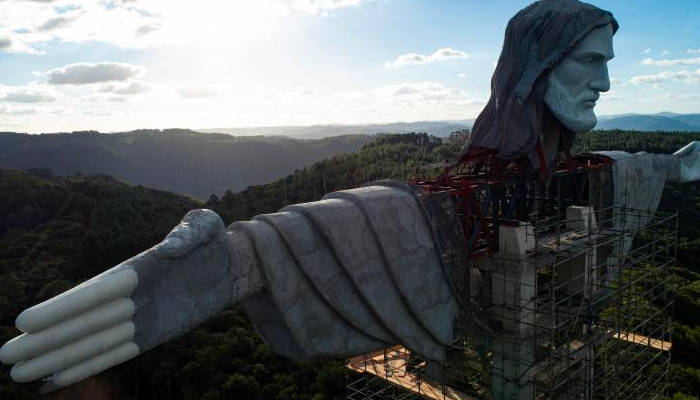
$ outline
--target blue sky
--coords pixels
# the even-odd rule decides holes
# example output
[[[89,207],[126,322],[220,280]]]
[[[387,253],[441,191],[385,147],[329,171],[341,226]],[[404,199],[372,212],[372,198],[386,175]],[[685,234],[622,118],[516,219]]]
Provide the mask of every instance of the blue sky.
[[[198,128],[467,119],[476,117],[488,98],[490,78],[501,48],[505,26],[509,18],[531,1],[507,0],[202,0],[195,2],[159,0],[0,0],[0,131],[49,132],[94,129],[105,131],[169,127]],[[616,57],[609,65],[613,88],[602,96],[596,109],[598,114],[674,112],[700,113],[700,2],[696,0],[609,0],[592,3],[612,11],[621,27],[614,39]]]

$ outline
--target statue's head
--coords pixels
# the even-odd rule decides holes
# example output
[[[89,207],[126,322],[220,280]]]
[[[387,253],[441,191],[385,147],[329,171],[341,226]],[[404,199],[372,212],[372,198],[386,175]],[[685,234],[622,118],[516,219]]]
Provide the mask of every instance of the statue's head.
[[[569,150],[576,134],[592,129],[596,123],[594,107],[600,93],[609,89],[607,61],[613,57],[612,38],[619,26],[610,12],[576,0],[540,0],[519,11],[508,23],[502,51],[491,82],[491,96],[486,106],[475,122],[470,138],[464,149],[479,147],[495,149],[501,158],[514,158],[527,155],[533,162],[537,159],[534,155],[539,140],[556,136],[560,149]]]
[[[553,114],[555,118],[573,133],[581,133],[591,130],[597,123],[594,108],[601,92],[609,91],[610,85],[607,63],[614,55],[612,45],[613,28],[612,23],[592,29],[567,55],[566,54],[548,74],[547,87],[544,97],[544,103]]]

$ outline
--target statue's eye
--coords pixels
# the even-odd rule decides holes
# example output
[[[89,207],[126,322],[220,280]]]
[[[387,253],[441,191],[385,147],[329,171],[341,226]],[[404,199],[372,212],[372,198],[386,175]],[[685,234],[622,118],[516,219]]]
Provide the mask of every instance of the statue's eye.
[[[580,59],[579,62],[583,64],[591,64],[595,61],[594,57],[585,57],[587,58]]]

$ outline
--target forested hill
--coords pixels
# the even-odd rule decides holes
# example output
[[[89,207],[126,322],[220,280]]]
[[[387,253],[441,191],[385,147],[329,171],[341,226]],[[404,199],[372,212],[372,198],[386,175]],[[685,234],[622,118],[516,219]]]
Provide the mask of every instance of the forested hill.
[[[357,151],[374,137],[363,135],[348,135],[316,140],[299,140],[286,137],[236,136],[175,129],[162,130],[146,130],[109,134],[94,132],[82,132],[34,135],[11,133],[0,133],[0,168],[16,169],[47,168],[60,175],[68,175],[78,172],[85,174],[106,174],[132,183],[194,196],[205,200],[211,193],[221,193],[228,189],[239,190],[251,185],[268,182],[283,176],[293,170],[337,154]]]
[[[0,170],[0,343],[20,333],[13,326],[13,319],[21,309],[52,296],[128,258],[160,241],[188,210],[204,205],[186,197],[123,183],[107,176],[83,176],[57,177],[44,170],[27,172]],[[306,400],[341,399],[345,394],[345,372],[341,360],[321,360],[304,363],[295,363],[277,356],[255,335],[245,318],[233,308],[219,314],[191,333],[57,394],[58,399],[128,398],[147,399],[235,399]],[[286,204],[317,200],[326,192],[357,186],[369,180],[384,178],[406,178],[425,173],[421,166],[454,157],[464,139],[457,134],[448,142],[423,134],[380,136],[356,153],[336,156],[316,163],[270,184],[251,187],[239,193],[230,192],[209,198],[207,206],[216,209],[227,221],[249,218],[258,213],[273,212]],[[700,259],[700,183],[688,185],[670,185],[664,195],[663,206],[668,210],[682,209],[680,264],[673,272],[676,318],[670,387],[672,392],[699,393],[700,386],[700,268],[696,260]],[[577,149],[604,149],[608,147],[636,151],[644,149],[670,153],[691,140],[700,140],[700,134],[676,136],[615,132],[584,135],[578,140]],[[9,368],[3,366],[0,370],[0,399],[35,399],[35,385],[16,384],[9,381]]]
[[[239,193],[227,192],[221,198],[212,196],[205,205],[215,210],[228,222],[249,218],[260,213],[272,212],[288,204],[318,200],[327,192],[354,187],[372,180],[387,178],[407,179],[427,173],[423,166],[454,158],[461,148],[466,133],[453,135],[445,144],[438,139],[424,134],[391,135],[380,137],[357,153],[341,155],[321,161],[273,183],[251,187]],[[700,262],[700,182],[689,184],[667,184],[660,206],[660,211],[680,213],[678,264],[673,270],[672,280],[676,321],[673,333],[673,352],[669,386],[671,394],[676,393],[700,394]],[[694,140],[700,140],[700,133],[648,133],[616,130],[590,133],[578,136],[572,153],[602,150],[623,150],[631,152],[645,151],[659,153],[672,153]]]

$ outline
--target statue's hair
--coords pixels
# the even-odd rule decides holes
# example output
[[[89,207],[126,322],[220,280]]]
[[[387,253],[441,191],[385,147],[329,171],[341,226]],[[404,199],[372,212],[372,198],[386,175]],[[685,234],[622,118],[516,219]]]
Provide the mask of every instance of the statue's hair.
[[[470,148],[482,147],[496,150],[499,157],[508,159],[527,155],[532,160],[540,133],[546,130],[565,129],[550,113],[543,101],[547,86],[548,72],[589,33],[597,27],[612,24],[614,34],[619,25],[610,12],[576,0],[540,0],[519,11],[508,23],[501,54],[491,81],[491,96],[486,106],[475,121],[470,137],[464,147],[463,154]],[[564,135],[561,146],[568,151],[573,141],[574,133]]]

